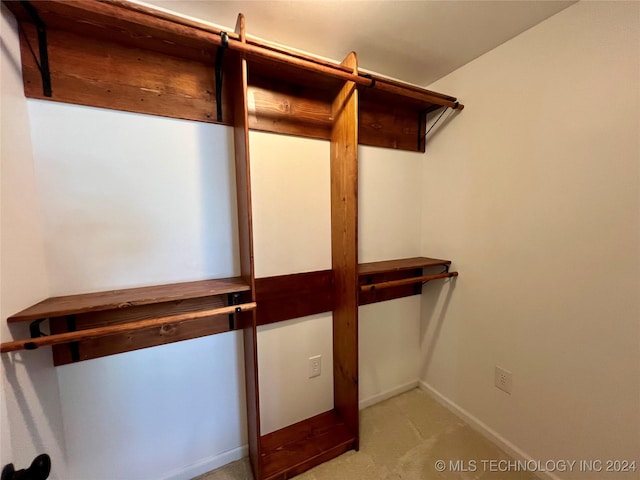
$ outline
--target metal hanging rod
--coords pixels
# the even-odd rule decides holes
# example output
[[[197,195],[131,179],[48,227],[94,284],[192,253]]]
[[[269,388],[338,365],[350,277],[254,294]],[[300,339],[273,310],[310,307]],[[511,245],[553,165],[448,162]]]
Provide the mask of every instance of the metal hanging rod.
[[[311,71],[347,81],[351,81],[362,86],[374,88],[381,91],[459,110],[463,109],[464,105],[434,92],[422,91],[419,87],[395,81],[355,72],[345,66],[331,63],[327,61],[299,53],[287,51],[275,46],[258,44],[254,41],[242,41],[237,33],[225,32],[212,26],[174,15],[141,5],[120,0],[110,2],[100,1],[106,3],[168,22],[162,26],[178,34],[186,36],[190,35],[210,42],[215,46],[227,46],[231,50],[237,51],[249,57],[268,59],[273,61],[291,65]],[[223,32],[227,35],[224,40],[222,36]],[[189,26],[189,30],[184,29]]]

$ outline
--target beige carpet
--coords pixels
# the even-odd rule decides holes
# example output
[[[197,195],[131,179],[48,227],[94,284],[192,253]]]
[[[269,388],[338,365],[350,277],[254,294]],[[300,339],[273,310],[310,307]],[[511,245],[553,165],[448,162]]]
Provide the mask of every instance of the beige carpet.
[[[361,411],[361,443],[359,452],[348,452],[297,477],[296,480],[420,480],[441,479],[480,480],[532,480],[536,478],[533,474],[510,468],[503,460],[510,460],[509,456],[496,446],[486,440],[453,414],[433,400],[430,396],[417,388]],[[248,461],[244,459],[198,477],[198,480],[253,480]],[[436,471],[437,460],[444,460],[444,472]]]

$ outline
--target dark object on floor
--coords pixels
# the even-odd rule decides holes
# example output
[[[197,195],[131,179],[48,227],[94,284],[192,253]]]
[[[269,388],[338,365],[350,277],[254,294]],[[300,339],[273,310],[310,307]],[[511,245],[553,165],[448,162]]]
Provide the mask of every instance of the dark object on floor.
[[[42,454],[37,456],[28,468],[16,471],[13,464],[8,464],[3,468],[0,480],[46,480],[48,477],[51,470],[51,458],[46,454]]]

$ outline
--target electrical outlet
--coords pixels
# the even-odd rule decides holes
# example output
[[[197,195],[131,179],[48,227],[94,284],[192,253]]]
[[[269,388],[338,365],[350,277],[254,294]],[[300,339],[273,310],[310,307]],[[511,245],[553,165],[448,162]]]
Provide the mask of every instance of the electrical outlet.
[[[309,378],[317,377],[321,375],[321,355],[315,355],[317,356],[309,357]]]
[[[499,389],[511,395],[512,385],[512,372],[506,370],[498,366],[495,366],[495,386]]]

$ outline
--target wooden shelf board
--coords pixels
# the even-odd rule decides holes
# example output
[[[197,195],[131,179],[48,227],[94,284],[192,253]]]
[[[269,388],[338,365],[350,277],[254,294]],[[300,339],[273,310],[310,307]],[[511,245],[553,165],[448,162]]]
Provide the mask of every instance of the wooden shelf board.
[[[256,301],[261,307],[256,311],[257,325],[263,325],[325,312],[333,310],[333,274],[332,270],[319,271],[270,277],[257,278],[255,290]]]
[[[77,1],[31,1],[48,30],[60,30],[77,34],[89,38],[98,38],[119,43],[134,48],[141,48],[181,57],[187,57],[201,61],[214,58],[217,48],[212,40],[219,35],[205,25],[200,28],[180,24],[140,12],[133,11],[113,2],[102,2],[86,0]],[[5,2],[17,18],[23,22],[33,22],[19,2]]]
[[[355,446],[356,436],[350,432],[335,410],[331,410],[271,433],[261,437],[262,452],[261,457],[263,480],[271,480],[289,478],[347,451]]]
[[[247,291],[251,288],[239,277],[189,282],[100,292],[49,298],[22,311],[8,318],[8,323],[29,321],[40,319],[122,308],[126,307],[158,303]]]
[[[212,123],[232,124],[230,86],[225,74],[222,91],[222,119],[217,119],[216,88],[212,71],[220,40],[217,30],[195,21],[184,24],[184,19],[124,2],[108,2],[51,0],[31,2],[48,28],[49,62],[51,69],[52,97],[44,97],[39,70],[25,42],[21,40],[25,93],[27,97]],[[344,81],[329,74],[313,72],[301,66],[284,63],[280,59],[266,58],[256,51],[248,54],[251,107],[249,129],[329,140],[333,119],[330,104]],[[456,98],[372,74],[378,87],[359,85],[360,116],[357,141],[363,145],[424,152],[425,112],[439,108],[438,101],[453,102]],[[250,40],[251,46],[269,50],[281,56],[299,59],[334,70],[351,71],[348,67],[279,47],[265,45]],[[8,2],[9,9],[23,22],[23,29],[31,44],[38,44],[35,27],[20,2]],[[231,50],[226,57],[238,56],[238,52]],[[228,57],[222,70],[228,71]],[[169,73],[180,71],[178,76]]]
[[[450,260],[435,259],[426,257],[415,257],[411,258],[374,262],[359,264],[358,269],[358,273],[360,276],[367,275],[372,275],[382,273],[416,269],[435,266],[444,266],[452,264]]]
[[[186,20],[179,16],[159,12],[155,9],[133,6],[121,1],[110,2],[53,0],[45,1],[36,0],[31,2],[49,30],[61,30],[87,37],[99,38],[134,48],[149,49],[166,54],[209,63],[215,56],[219,40],[218,29],[199,21]],[[322,90],[340,87],[340,80],[323,75],[314,74],[300,68],[250,54],[249,58],[255,69],[264,72],[272,71],[279,80],[284,77],[295,78],[296,82],[313,85]],[[455,97],[427,90],[418,86],[392,80],[379,75],[371,75],[376,81],[400,87],[405,90],[406,95],[382,91],[364,86],[361,90],[364,97],[372,97],[378,100],[408,103],[420,109],[427,109],[433,104],[427,101],[411,98],[411,92],[421,94],[429,93],[436,99],[455,101]],[[346,71],[351,70],[332,61],[328,61],[281,46],[260,42],[252,38],[248,44],[281,54]],[[25,10],[18,2],[5,2],[16,17],[23,22],[33,22]],[[238,37],[232,32],[225,32],[233,39]]]

